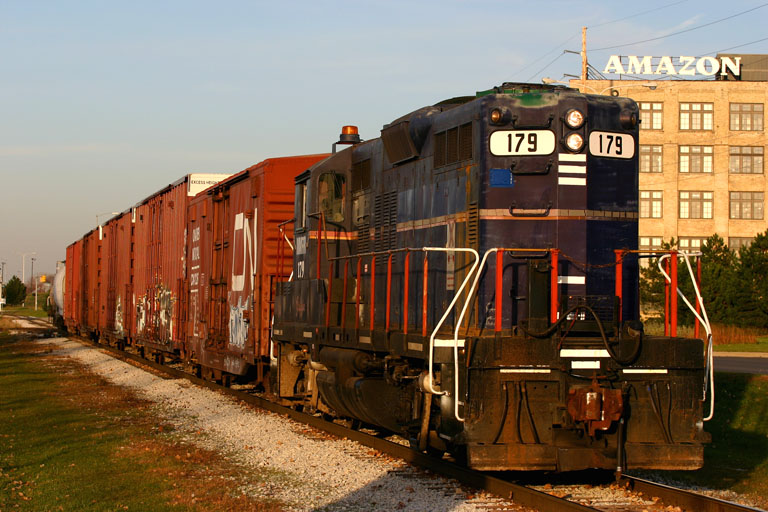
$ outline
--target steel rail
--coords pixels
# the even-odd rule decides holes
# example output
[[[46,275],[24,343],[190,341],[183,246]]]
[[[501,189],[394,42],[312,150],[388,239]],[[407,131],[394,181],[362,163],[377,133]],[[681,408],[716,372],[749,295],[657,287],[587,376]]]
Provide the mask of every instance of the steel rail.
[[[533,508],[542,512],[575,511],[594,511],[598,509],[574,502],[478,471],[469,469],[415,450],[409,447],[349,428],[272,402],[262,397],[221,385],[195,376],[189,373],[144,358],[138,355],[71,334],[68,338],[109,352],[121,360],[149,367],[174,378],[185,379],[195,384],[233,397],[252,406],[291,418],[296,421],[341,438],[347,438],[360,444],[448,478],[452,478],[463,484],[515,502],[516,504]],[[663,504],[680,507],[684,510],[699,512],[760,512],[757,508],[750,507],[627,475],[622,475],[619,482],[629,490],[650,497],[658,497]],[[26,320],[43,323],[50,326],[45,320],[22,317]]]
[[[686,510],[698,512],[758,512],[762,509],[750,507],[700,494],[695,492],[677,488],[635,477],[623,475],[619,482],[625,485],[628,489],[646,496],[658,497],[663,503],[680,507]]]
[[[119,359],[150,367],[174,378],[183,378],[193,383],[235,398],[250,405],[285,416],[304,424],[341,438],[347,438],[360,444],[448,478],[452,478],[463,484],[515,502],[519,505],[530,507],[542,512],[593,512],[597,509],[566,500],[522,485],[507,481],[442,460],[417,451],[409,447],[358,431],[343,426],[275,403],[261,397],[214,383],[197,377],[181,370],[162,365],[134,354],[78,337],[69,336],[69,338],[109,352]]]

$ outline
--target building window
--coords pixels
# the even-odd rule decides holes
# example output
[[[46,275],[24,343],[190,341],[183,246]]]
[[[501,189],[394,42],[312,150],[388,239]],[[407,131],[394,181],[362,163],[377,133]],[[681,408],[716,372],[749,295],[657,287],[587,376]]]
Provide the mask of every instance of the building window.
[[[711,219],[713,208],[713,192],[709,191],[679,191],[679,218],[684,219]]]
[[[639,214],[641,218],[661,218],[663,209],[663,191],[640,190],[640,210]]]
[[[659,173],[663,171],[662,164],[662,145],[640,145],[640,172],[650,172]]]
[[[682,173],[711,173],[713,164],[713,146],[679,146],[679,171]]]
[[[763,208],[764,192],[730,192],[730,219],[763,219]]]
[[[754,239],[751,237],[729,237],[728,242],[728,247],[731,249],[736,251],[742,248],[750,245]]]
[[[662,130],[663,103],[640,102],[640,128],[644,130]]]
[[[763,157],[764,151],[762,146],[757,146],[753,147],[747,146],[731,146],[729,149],[729,173],[763,174]]]
[[[705,244],[708,238],[704,237],[688,237],[680,236],[678,242],[678,246],[680,250],[687,252],[695,251],[699,251]]]
[[[730,103],[730,130],[756,131],[763,131],[763,104],[757,103]]]
[[[662,248],[663,240],[661,236],[640,236],[639,239],[639,250],[661,250]]]
[[[713,130],[713,103],[680,103],[680,130]]]

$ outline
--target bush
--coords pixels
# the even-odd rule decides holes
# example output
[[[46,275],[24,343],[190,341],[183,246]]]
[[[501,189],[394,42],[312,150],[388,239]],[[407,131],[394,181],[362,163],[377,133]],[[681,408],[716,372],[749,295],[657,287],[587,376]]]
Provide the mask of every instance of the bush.
[[[17,276],[13,276],[5,286],[3,295],[6,299],[6,303],[9,305],[17,305],[22,304],[26,296],[26,287]]]

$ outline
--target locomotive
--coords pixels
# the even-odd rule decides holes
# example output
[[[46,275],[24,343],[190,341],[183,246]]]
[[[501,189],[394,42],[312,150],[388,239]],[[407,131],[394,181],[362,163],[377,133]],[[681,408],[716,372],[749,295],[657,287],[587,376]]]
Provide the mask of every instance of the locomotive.
[[[255,382],[281,402],[313,412],[342,417],[404,435],[418,451],[450,452],[470,467],[483,470],[696,469],[702,465],[704,444],[702,387],[707,369],[703,340],[645,335],[638,316],[638,109],[631,99],[585,94],[560,86],[506,83],[496,88],[422,108],[384,125],[380,137],[362,142],[354,127],[345,127],[338,143],[350,146],[333,154],[271,159],[223,180],[186,201],[176,200],[173,214],[184,228],[184,243],[168,245],[159,261],[183,262],[184,271],[170,287],[154,280],[152,290],[164,290],[176,327],[139,336],[135,317],[117,343],[135,345],[160,357],[180,358],[209,378],[228,382],[233,378]],[[67,315],[69,327],[99,336],[114,331],[80,315]],[[160,311],[158,294],[148,291],[142,303],[132,291],[132,311]],[[70,294],[70,265],[84,267],[68,249],[66,303],[83,304],[84,298]],[[100,294],[80,285],[85,296]],[[117,229],[113,236],[130,236]]]

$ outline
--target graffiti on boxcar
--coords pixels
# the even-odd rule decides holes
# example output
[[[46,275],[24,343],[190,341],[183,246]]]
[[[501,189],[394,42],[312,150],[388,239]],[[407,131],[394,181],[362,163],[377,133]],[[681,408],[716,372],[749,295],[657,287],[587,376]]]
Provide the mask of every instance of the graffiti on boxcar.
[[[156,311],[158,311],[158,324],[169,338],[173,336],[173,309],[175,301],[171,290],[160,284],[156,296]]]
[[[124,336],[123,315],[123,310],[121,298],[118,294],[116,301],[115,312],[115,323],[114,327],[115,331],[118,336]]]
[[[136,301],[135,297],[136,317],[136,329],[137,333],[141,333],[144,331],[146,324],[146,301],[144,296],[140,296]]]
[[[248,330],[248,321],[246,318],[245,312],[250,310],[251,306],[251,302],[250,298],[243,305],[241,296],[239,297],[237,306],[230,306],[229,328],[230,346],[243,349],[247,340]]]

